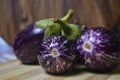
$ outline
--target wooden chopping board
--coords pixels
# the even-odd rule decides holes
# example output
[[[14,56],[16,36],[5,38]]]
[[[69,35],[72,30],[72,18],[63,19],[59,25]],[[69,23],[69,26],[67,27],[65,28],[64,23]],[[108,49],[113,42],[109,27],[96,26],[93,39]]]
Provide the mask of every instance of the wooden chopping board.
[[[103,73],[105,74],[92,72],[85,70],[81,69],[79,66],[74,69],[73,71],[63,75],[52,75],[47,73],[42,69],[40,65],[26,65],[22,64],[17,60],[13,61],[12,61],[5,63],[0,63],[0,80],[120,80],[120,65],[113,70],[112,72],[108,73]]]

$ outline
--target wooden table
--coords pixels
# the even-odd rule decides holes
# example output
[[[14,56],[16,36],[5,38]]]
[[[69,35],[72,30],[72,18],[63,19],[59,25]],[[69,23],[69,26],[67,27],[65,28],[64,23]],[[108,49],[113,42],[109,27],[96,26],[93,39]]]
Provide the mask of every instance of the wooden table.
[[[40,65],[26,65],[22,64],[17,60],[13,61],[12,61],[5,63],[0,63],[0,80],[120,80],[120,65],[115,69],[111,72],[109,73],[105,73],[103,74],[91,72],[81,69],[79,68],[81,67],[78,67],[74,70],[71,72],[64,75],[53,75],[46,73]]]

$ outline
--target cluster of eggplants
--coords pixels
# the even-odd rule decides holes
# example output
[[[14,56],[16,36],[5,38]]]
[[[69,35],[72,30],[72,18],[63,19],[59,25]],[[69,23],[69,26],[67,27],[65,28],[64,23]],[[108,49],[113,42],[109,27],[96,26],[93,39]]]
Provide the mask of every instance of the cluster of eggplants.
[[[81,29],[78,25],[70,23],[67,23],[72,16],[73,12],[72,10],[69,10],[67,15],[62,18],[58,19],[53,19],[55,18],[41,20],[33,23],[29,25],[24,29],[19,32],[16,37],[14,43],[14,51],[16,56],[22,63],[27,64],[31,64],[38,63],[38,61],[37,56],[41,54],[40,51],[42,46],[40,45],[44,42],[42,41],[45,40],[50,37],[56,35],[61,35],[67,39],[67,38],[72,41],[76,40],[79,35],[81,31]],[[69,29],[69,35],[67,30],[67,29]],[[74,32],[76,33],[73,33]]]
[[[65,73],[66,72],[72,70],[75,65],[76,62],[82,60],[82,64],[83,62],[85,66],[90,69],[104,72],[105,71],[109,71],[111,70],[118,65],[119,61],[118,62],[120,54],[119,51],[119,42],[118,40],[112,31],[109,30],[101,27],[97,28],[93,28],[87,29],[83,26],[79,26],[78,24],[68,23],[68,22],[71,17],[73,13],[73,12],[71,9],[66,16],[62,18],[58,19],[53,19],[55,18],[41,20],[34,23],[30,25],[24,29],[20,32],[18,34],[15,39],[14,46],[14,48],[15,54],[19,60],[23,63],[29,64],[38,63],[38,60],[40,64],[47,72],[55,74]]]

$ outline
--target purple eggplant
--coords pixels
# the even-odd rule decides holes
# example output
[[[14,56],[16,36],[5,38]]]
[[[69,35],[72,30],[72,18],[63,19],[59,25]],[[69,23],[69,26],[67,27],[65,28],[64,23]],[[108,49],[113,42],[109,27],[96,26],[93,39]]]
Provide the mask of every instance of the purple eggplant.
[[[103,28],[97,27],[99,28],[91,28],[87,30],[81,35],[77,41],[77,48],[80,54],[80,56],[83,62],[86,66],[88,68],[94,70],[101,71],[99,72],[109,71],[113,69],[118,65],[118,57],[120,57],[119,48],[119,43],[117,38],[115,34],[111,31],[104,28]]]
[[[40,53],[38,57],[39,62],[40,64],[47,72],[55,74],[59,74],[64,73],[68,71],[72,70],[73,67],[75,62],[76,56],[76,52],[75,54],[74,47],[73,48],[72,43],[68,42],[70,41],[65,38],[61,36],[53,36],[43,41],[43,43],[41,45]]]
[[[34,24],[31,24],[27,27],[18,33],[18,34],[15,39],[14,46],[14,51],[17,58],[23,63],[27,64],[31,64],[38,63],[37,56],[39,52],[40,45],[43,40],[44,32],[44,30],[36,27],[37,26],[33,23]]]

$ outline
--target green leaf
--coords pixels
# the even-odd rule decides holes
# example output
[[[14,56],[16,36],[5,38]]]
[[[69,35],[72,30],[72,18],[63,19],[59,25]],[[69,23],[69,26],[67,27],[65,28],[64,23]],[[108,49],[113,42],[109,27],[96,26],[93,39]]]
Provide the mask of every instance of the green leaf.
[[[62,35],[66,37],[70,40],[72,41],[76,41],[80,35],[81,33],[81,27],[75,24],[67,23],[66,25],[70,28],[63,29],[62,31]]]
[[[47,19],[41,20],[36,22],[36,26],[40,28],[45,30],[45,33],[44,38],[47,38],[53,35],[60,35],[61,33],[61,25],[57,23],[54,23],[54,20],[56,19],[50,18],[52,19]]]
[[[45,34],[44,38],[49,38],[51,36],[56,35],[60,35],[61,33],[61,26],[59,24],[55,23],[53,24],[55,25],[49,26],[47,29],[46,27]]]
[[[54,19],[52,18],[50,19],[45,19],[35,22],[36,26],[42,29],[46,30],[47,28],[47,27],[55,25],[54,24]]]
[[[61,32],[62,36],[68,37],[67,38],[72,41],[73,41],[77,40],[81,33],[82,29],[83,28],[78,25],[70,23],[66,23],[59,19],[58,18],[55,22],[61,25],[62,31],[61,30],[62,34]]]

